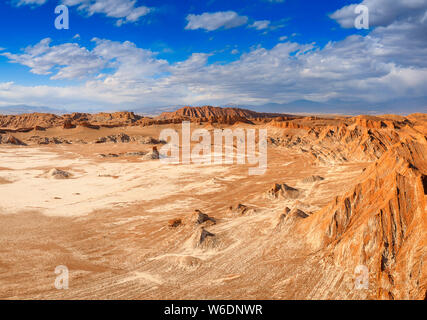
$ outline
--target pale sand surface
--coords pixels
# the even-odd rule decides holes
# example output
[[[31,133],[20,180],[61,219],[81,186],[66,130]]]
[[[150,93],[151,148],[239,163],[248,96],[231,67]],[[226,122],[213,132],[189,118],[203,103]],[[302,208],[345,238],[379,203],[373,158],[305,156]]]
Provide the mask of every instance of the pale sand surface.
[[[2,164],[10,170],[1,170],[0,175],[1,181],[13,180],[11,184],[0,186],[0,210],[5,213],[15,213],[21,211],[38,209],[45,215],[67,216],[84,215],[98,209],[119,207],[139,201],[159,200],[183,192],[193,192],[199,195],[221,189],[213,180],[219,175],[225,175],[229,168],[225,166],[190,165],[166,165],[158,161],[141,161],[127,164],[110,162],[100,163],[95,163],[89,159],[77,158],[66,160],[58,158],[55,153],[43,151],[37,148],[26,148],[15,150],[11,149],[2,151]],[[48,175],[50,168],[70,168],[66,171],[73,175],[68,179],[56,179]]]

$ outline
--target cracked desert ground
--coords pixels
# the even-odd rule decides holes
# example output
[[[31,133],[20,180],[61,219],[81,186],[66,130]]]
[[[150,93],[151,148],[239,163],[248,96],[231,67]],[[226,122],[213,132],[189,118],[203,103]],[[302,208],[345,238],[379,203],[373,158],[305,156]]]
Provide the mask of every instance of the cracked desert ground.
[[[426,116],[414,116],[406,126],[403,120],[360,119],[315,125],[317,120],[305,120],[226,124],[192,124],[192,128],[262,128],[268,131],[268,168],[264,175],[248,175],[249,164],[241,165],[166,164],[156,159],[142,159],[142,155],[157,144],[136,141],[92,143],[101,137],[121,135],[158,138],[161,130],[166,128],[181,129],[179,124],[156,124],[147,126],[103,127],[96,129],[78,125],[74,128],[52,127],[42,131],[11,133],[20,141],[30,141],[33,136],[73,140],[73,143],[25,144],[0,144],[0,299],[424,299],[426,294],[426,150]],[[358,264],[369,267],[369,289],[355,290],[356,275],[354,269]],[[54,285],[58,265],[68,266],[70,279],[68,290],[57,290]],[[53,168],[70,174],[65,179],[57,179],[51,174]],[[216,221],[200,221],[200,211]],[[387,127],[375,125],[376,121],[385,122]],[[209,237],[201,237],[203,230],[209,231]],[[311,125],[318,131],[313,133],[306,127]]]

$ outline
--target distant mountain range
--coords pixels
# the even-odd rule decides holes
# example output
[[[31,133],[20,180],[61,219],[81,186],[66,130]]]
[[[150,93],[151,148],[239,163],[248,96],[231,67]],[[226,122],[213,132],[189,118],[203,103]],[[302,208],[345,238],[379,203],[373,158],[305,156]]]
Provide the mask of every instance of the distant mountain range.
[[[150,107],[132,108],[126,111],[134,112],[135,114],[147,116],[158,116],[163,113],[166,112],[173,112],[181,108],[185,107],[185,105],[176,105],[174,106],[166,106]],[[124,111],[126,110],[121,110]]]
[[[68,112],[67,110],[63,109],[58,109],[47,107],[39,106],[17,105],[12,105],[8,106],[0,106],[0,114],[6,114],[11,115],[27,113],[47,113],[60,114],[64,114]]]
[[[353,115],[366,114],[370,115],[381,114],[396,114],[403,115],[420,112],[425,113],[427,112],[427,97],[419,97],[421,98],[403,99],[397,99],[385,102],[377,103],[364,103],[352,101],[332,100],[323,103],[307,100],[297,100],[292,102],[280,104],[278,103],[272,103],[260,105],[243,105],[231,104],[223,105],[223,107],[235,107],[248,109],[260,112],[287,113],[292,114],[336,114]]]
[[[235,104],[231,103],[222,105],[219,107],[245,109],[265,113],[304,114],[330,114],[353,115],[365,114],[369,115],[388,114],[392,114],[405,115],[413,113],[427,113],[427,97],[419,97],[408,99],[396,99],[379,103],[366,103],[358,101],[348,101],[335,99],[324,102],[317,102],[309,100],[298,100],[286,103],[269,103],[260,105],[240,104]],[[130,108],[121,107],[115,110],[109,109],[99,109],[87,111],[81,111],[90,113],[103,111],[107,112],[118,111],[129,111],[140,115],[149,116],[157,116],[164,112],[172,112],[184,107],[186,105],[174,105],[170,106],[142,107]],[[23,105],[11,105],[9,106],[0,106],[0,114],[13,114],[32,113],[36,112],[41,113],[46,113],[63,114],[72,112],[72,111],[59,108]]]

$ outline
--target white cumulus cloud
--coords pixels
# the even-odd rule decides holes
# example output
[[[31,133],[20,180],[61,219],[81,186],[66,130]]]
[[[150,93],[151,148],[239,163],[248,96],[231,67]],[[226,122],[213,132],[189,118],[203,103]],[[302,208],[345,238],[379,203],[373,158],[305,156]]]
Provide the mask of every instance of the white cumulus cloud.
[[[42,5],[48,1],[46,0],[14,0],[12,3],[16,5],[16,6],[29,5],[39,6]]]
[[[15,54],[7,52],[0,54],[7,57],[14,63],[18,63],[29,67],[32,73],[42,75],[48,75],[53,74],[51,79],[70,79],[81,78],[97,72],[105,66],[105,62],[93,53],[75,43],[67,43],[56,46],[50,46],[51,38],[45,38],[35,45],[27,47],[22,54]]]
[[[238,27],[247,23],[248,19],[246,16],[239,16],[236,12],[232,11],[223,11],[225,12],[206,13],[200,14],[202,15],[189,14],[186,18],[188,22],[185,29],[189,30],[204,29],[208,31],[212,31],[221,28],[229,29],[231,28]]]
[[[152,11],[152,9],[146,6],[137,6],[137,0],[61,0],[62,4],[71,7],[77,6],[78,10],[83,12],[89,16],[96,14],[104,14],[108,17],[115,18],[117,19],[116,25],[120,26],[125,23],[133,23],[138,21],[142,17],[146,15]],[[45,4],[48,0],[13,0],[13,3],[17,6],[22,6],[26,5],[35,6],[39,6]]]
[[[258,30],[263,30],[268,28],[271,22],[268,20],[258,20],[260,21],[256,21],[248,27],[254,28]]]
[[[369,11],[369,20],[370,26],[387,26],[397,21],[412,21],[415,19],[421,19],[427,10],[427,0],[364,0],[364,1],[345,6],[331,14],[330,17],[338,22],[343,28],[353,28],[355,19],[357,15],[355,11],[356,6],[360,4],[366,6]]]
[[[78,10],[85,12],[90,16],[97,13],[105,14],[106,16],[119,19],[117,25],[130,22],[134,22],[138,21],[141,17],[147,15],[151,9],[145,6],[136,6],[136,0],[62,0],[63,4],[70,6],[78,6]]]

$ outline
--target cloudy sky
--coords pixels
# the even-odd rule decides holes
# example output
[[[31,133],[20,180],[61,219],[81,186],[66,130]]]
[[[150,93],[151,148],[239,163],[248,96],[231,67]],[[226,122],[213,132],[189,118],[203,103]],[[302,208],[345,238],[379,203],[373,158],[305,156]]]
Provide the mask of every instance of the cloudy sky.
[[[427,101],[427,0],[305,0],[97,0],[3,0],[0,6],[0,107],[14,105],[44,106],[75,111],[118,110],[175,105],[222,105],[227,104],[258,105],[306,100],[324,103],[337,101],[367,105],[392,101],[411,101],[415,98]],[[65,4],[69,10],[69,30],[55,29],[55,6]],[[355,29],[354,22],[357,16],[354,9],[359,3],[369,8],[369,30]],[[420,112],[426,112],[425,106],[418,106]]]

